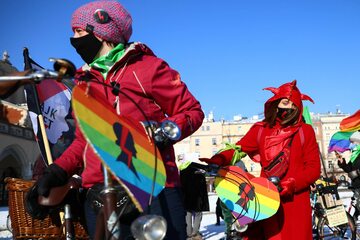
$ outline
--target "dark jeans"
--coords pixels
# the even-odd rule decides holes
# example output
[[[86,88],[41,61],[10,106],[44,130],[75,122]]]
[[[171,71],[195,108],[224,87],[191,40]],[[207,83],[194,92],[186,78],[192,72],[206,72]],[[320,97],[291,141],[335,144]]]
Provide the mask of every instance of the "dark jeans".
[[[158,196],[158,197],[154,199],[150,207],[149,213],[163,216],[167,222],[167,233],[164,239],[173,240],[186,240],[186,226],[185,217],[186,213],[184,208],[181,188],[165,188]]]
[[[97,214],[92,205],[92,202],[88,200],[90,198],[86,198],[84,205],[84,210],[86,222],[87,229],[90,239],[94,239],[96,230],[96,227],[101,225],[101,223],[97,223]],[[129,240],[134,239],[131,234],[130,225],[128,224],[121,224],[121,221],[120,224],[120,238],[118,239],[125,240]],[[105,240],[105,233],[103,239]],[[105,231],[104,228],[103,231]]]
[[[167,233],[165,239],[172,240],[186,240],[186,231],[185,212],[182,200],[182,192],[180,188],[164,188],[160,194],[155,198],[153,200],[151,205],[148,209],[144,211],[144,214],[154,214],[162,216],[166,219],[167,223]],[[92,207],[90,202],[86,199],[84,207],[85,216],[87,223],[88,232],[91,239],[93,239],[95,234],[96,224],[96,214]],[[121,224],[120,228],[121,239],[131,239],[130,226],[128,225]]]

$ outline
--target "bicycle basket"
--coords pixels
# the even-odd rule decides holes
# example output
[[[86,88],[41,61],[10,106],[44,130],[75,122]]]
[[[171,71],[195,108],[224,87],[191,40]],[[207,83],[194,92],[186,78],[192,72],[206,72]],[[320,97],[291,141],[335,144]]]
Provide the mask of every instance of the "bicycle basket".
[[[62,229],[58,210],[51,214],[46,216],[44,219],[40,220],[32,218],[25,210],[24,203],[25,196],[28,190],[34,185],[35,181],[15,178],[6,178],[5,181],[7,190],[9,195],[9,215],[10,215],[13,239],[65,239]],[[75,222],[74,225],[75,229],[76,239],[88,239],[88,236],[83,226],[79,222]]]
[[[331,185],[327,186],[324,186],[320,188],[318,188],[319,192],[320,198],[323,204],[326,209],[332,208],[337,206],[342,205],[342,201],[340,199],[336,185]]]

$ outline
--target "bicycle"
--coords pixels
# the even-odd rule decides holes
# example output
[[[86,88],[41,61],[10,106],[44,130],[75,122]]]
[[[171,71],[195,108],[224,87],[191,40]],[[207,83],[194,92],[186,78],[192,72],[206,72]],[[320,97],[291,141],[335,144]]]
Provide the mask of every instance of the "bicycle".
[[[338,185],[330,185],[316,184],[316,188],[313,193],[312,205],[313,215],[312,214],[313,220],[314,239],[333,239],[335,238],[356,240],[356,234],[356,225],[352,216],[346,211],[345,207],[340,200],[338,192]]]
[[[102,239],[105,234],[106,239],[116,239],[119,235],[119,219],[122,212],[118,213],[116,209],[117,199],[116,200],[117,190],[113,185],[110,171],[103,162],[104,176],[104,187],[101,193],[103,196],[103,201],[100,213],[97,218],[95,239]],[[156,177],[157,153],[157,148],[179,139],[180,135],[180,131],[177,125],[170,121],[164,121],[159,127],[157,123],[149,121],[144,113],[145,120],[142,124],[146,133],[154,148],[155,155],[154,182]],[[165,236],[166,230],[166,222],[163,217],[154,215],[148,215],[145,213],[131,223],[131,227],[132,235],[137,239],[161,239]],[[38,82],[44,79],[53,79],[61,82],[66,72],[74,72],[73,65],[63,59],[55,60],[54,69],[63,70],[58,72],[46,70],[40,70],[23,77],[10,77],[0,78],[0,81],[7,81],[32,80]],[[71,220],[71,210],[69,205],[65,203],[65,235],[66,239],[75,239],[74,229]],[[52,202],[54,197],[50,197],[37,200],[33,204],[41,204],[49,206],[58,206],[59,201]],[[64,196],[72,187],[69,185],[60,191],[60,195]],[[109,87],[117,93],[121,93],[119,86],[112,86],[108,85],[104,87]],[[127,202],[130,202],[130,196],[125,203],[124,210],[127,206]],[[153,192],[151,192],[150,196],[149,207]],[[55,196],[59,191],[53,190]],[[60,200],[63,198],[55,197],[55,200]],[[131,98],[130,100],[137,105]],[[128,96],[123,93],[126,97]]]
[[[353,196],[351,196],[351,199],[348,206],[347,211],[352,217],[356,226],[356,236],[359,240],[360,238],[360,229],[359,227],[360,225],[358,221],[358,218],[360,214],[360,203],[359,198],[360,196],[359,189],[354,188],[350,186],[347,188],[349,189],[353,192]]]

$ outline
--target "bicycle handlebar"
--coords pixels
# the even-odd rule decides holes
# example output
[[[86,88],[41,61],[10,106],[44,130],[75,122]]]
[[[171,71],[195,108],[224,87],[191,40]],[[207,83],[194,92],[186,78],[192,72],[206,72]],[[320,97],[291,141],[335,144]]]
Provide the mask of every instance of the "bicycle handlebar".
[[[76,69],[75,65],[71,62],[69,60],[57,58],[50,58],[49,60],[54,63],[54,70],[41,69],[37,69],[25,76],[0,76],[0,82],[5,81],[7,82],[12,81],[33,81],[36,83],[38,83],[45,79],[51,79],[59,81],[73,79]]]
[[[35,83],[39,83],[41,81],[45,79],[51,79],[55,80],[60,81],[63,79],[59,73],[58,72],[49,70],[42,69],[40,70],[36,70],[36,71],[25,76],[0,76],[0,81],[18,81],[31,80],[35,82]]]

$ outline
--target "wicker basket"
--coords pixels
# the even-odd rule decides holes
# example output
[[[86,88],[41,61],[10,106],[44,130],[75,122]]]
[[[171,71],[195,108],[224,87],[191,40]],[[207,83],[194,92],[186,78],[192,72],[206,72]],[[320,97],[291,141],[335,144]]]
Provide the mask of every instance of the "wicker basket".
[[[26,192],[32,187],[35,181],[19,179],[17,178],[6,178],[5,181],[6,185],[9,195],[9,215],[10,215],[13,239],[65,239],[63,232],[59,214],[53,214],[49,215],[43,220],[34,219],[25,211],[24,202]],[[76,239],[88,239],[88,236],[83,226],[78,222],[74,222],[75,229]]]

